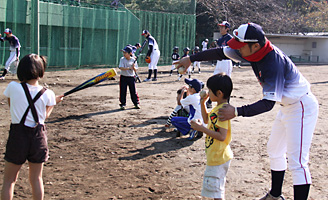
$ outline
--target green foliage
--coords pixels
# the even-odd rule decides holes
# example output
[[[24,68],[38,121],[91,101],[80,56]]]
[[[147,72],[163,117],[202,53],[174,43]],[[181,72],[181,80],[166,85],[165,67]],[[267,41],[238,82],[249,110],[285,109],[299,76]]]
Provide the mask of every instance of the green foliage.
[[[126,7],[129,9],[134,10],[144,10],[162,12],[178,13],[183,14],[189,14],[191,11],[190,0],[140,0],[122,0],[121,3]]]
[[[273,1],[267,0],[228,0],[197,0],[197,32],[198,36],[210,38],[215,30],[217,30],[216,23],[226,20],[229,21],[233,30],[241,24],[249,22],[257,23],[261,25],[266,33],[303,33],[317,31],[328,31],[328,27],[326,24],[328,17],[328,5],[326,0],[277,0]]]

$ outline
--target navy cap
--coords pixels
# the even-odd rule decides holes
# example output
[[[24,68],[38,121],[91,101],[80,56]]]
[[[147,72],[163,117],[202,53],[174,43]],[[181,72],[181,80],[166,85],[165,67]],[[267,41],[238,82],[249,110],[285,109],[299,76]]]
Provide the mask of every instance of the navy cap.
[[[230,24],[226,21],[224,21],[220,24],[217,25],[220,26],[225,26],[226,28],[230,28]]]
[[[244,46],[248,43],[263,43],[265,40],[265,34],[263,30],[262,31],[262,27],[254,23],[250,23],[239,26],[239,28],[234,30],[233,33],[233,38],[227,42],[228,46],[233,49],[239,49]]]
[[[185,83],[189,85],[191,87],[195,89],[197,93],[202,89],[204,84],[200,81],[197,79],[187,79],[186,77],[185,82]]]
[[[148,34],[150,32],[147,30],[143,30],[142,35]]]
[[[8,28],[6,28],[4,32],[5,34],[9,34],[12,33],[12,30]]]
[[[132,47],[130,46],[125,46],[127,47],[123,47],[125,48],[121,50],[121,51],[129,53],[133,52],[132,51]]]

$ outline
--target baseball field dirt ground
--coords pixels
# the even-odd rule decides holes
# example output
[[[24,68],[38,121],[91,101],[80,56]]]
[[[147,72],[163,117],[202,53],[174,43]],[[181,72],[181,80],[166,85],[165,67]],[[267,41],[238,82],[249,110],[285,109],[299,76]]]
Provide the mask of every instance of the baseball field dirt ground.
[[[176,105],[176,91],[184,84],[183,80],[177,82],[177,75],[169,76],[170,66],[159,66],[158,81],[137,83],[137,89],[140,99],[141,110],[132,109],[133,105],[128,94],[126,110],[119,110],[119,76],[114,80],[107,80],[95,86],[67,96],[54,110],[47,122],[50,157],[44,168],[45,199],[79,200],[140,199],[201,199],[202,178],[205,167],[204,137],[195,141],[188,141],[186,137],[176,138],[173,128],[164,128],[168,117]],[[272,111],[250,118],[237,117],[232,120],[232,140],[231,147],[235,155],[227,175],[226,192],[226,200],[241,199],[245,200],[259,198],[270,189],[270,169],[266,146],[273,121],[280,105],[276,104]],[[328,66],[318,65],[298,67],[311,84],[313,93],[317,96],[320,106],[320,111],[311,149],[310,166],[313,181],[309,199],[314,200],[328,199],[328,160],[328,125],[327,121],[328,115]],[[262,98],[261,88],[249,65],[233,69],[232,76],[234,87],[230,104],[236,106],[252,103]],[[96,75],[109,69],[88,69],[84,70],[47,72],[40,83],[60,95]],[[10,81],[17,81],[16,76],[8,76],[5,81],[0,82],[0,153],[4,153],[10,122],[10,114],[8,104],[3,92]],[[31,192],[28,180],[28,164],[22,167],[15,189],[15,199],[31,199]],[[287,170],[283,187],[283,193],[286,199],[292,200],[293,195],[291,173]],[[205,82],[215,69],[207,63],[202,63],[202,74],[194,73],[192,77]],[[1,157],[0,162],[0,185],[2,185],[4,161]],[[138,74],[142,79],[146,78],[147,67],[141,67]]]

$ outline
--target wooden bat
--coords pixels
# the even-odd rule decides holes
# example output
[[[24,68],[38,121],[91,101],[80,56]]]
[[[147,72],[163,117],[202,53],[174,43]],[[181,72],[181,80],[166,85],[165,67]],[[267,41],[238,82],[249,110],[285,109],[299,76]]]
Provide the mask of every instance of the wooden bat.
[[[64,96],[66,96],[73,93],[78,91],[95,85],[111,77],[113,77],[117,74],[114,68],[113,68],[105,72],[100,74],[92,78],[87,81],[86,81],[78,86],[70,90],[65,93],[64,92]]]
[[[147,38],[146,40],[143,41],[145,42],[143,42],[139,51],[136,57],[136,61],[135,59],[134,64],[138,59],[138,58],[140,55],[147,42]],[[139,83],[141,83],[141,81],[135,69],[134,68],[136,78]]]

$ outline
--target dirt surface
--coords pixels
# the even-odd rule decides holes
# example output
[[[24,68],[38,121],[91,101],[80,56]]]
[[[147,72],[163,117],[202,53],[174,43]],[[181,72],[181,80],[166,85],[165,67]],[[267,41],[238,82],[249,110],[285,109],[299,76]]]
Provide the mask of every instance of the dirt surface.
[[[140,96],[141,110],[135,110],[128,94],[127,101],[127,109],[123,111],[119,110],[119,89],[118,84],[119,76],[114,80],[105,81],[94,87],[83,90],[65,97],[64,101],[56,106],[51,116],[47,121],[50,155],[50,159],[45,165],[44,169],[45,199],[63,199],[67,200],[88,199],[96,200],[117,199],[201,199],[202,178],[205,167],[204,138],[194,141],[188,141],[186,137],[176,138],[173,128],[165,129],[164,124],[176,105],[176,90],[183,85],[183,81],[178,82],[176,75],[169,77],[168,72],[171,66],[160,66],[158,82],[137,83],[137,90]],[[266,145],[273,121],[280,106],[277,104],[272,111],[250,118],[239,117],[232,120],[232,132],[233,140],[231,144],[234,155],[227,177],[226,192],[226,199],[252,199],[262,196],[270,187],[270,172],[269,161],[266,149]],[[309,199],[316,200],[328,199],[328,191],[326,187],[328,183],[327,160],[328,153],[327,120],[328,116],[327,99],[328,94],[327,85],[328,66],[299,66],[299,69],[312,85],[312,91],[317,97],[320,104],[320,113],[316,129],[314,134],[310,157],[310,166],[313,182]],[[261,89],[249,65],[234,69],[232,76],[234,87],[231,100],[232,105],[239,106],[255,102],[262,98]],[[73,88],[88,79],[107,70],[105,69],[47,72],[41,83],[47,86],[57,94],[61,94]],[[10,113],[3,91],[9,82],[17,79],[13,76],[8,76],[6,80],[0,83],[0,110],[0,151],[4,153],[10,122]],[[15,189],[15,199],[31,199],[31,193],[28,181],[28,168],[26,163],[22,168]],[[287,170],[283,190],[283,195],[291,200],[293,195],[291,173]],[[205,82],[215,69],[210,65],[202,64],[202,74],[193,74],[191,78],[197,78]],[[0,163],[0,184],[2,185],[4,162],[3,158]],[[142,80],[146,77],[147,67],[139,69]]]

